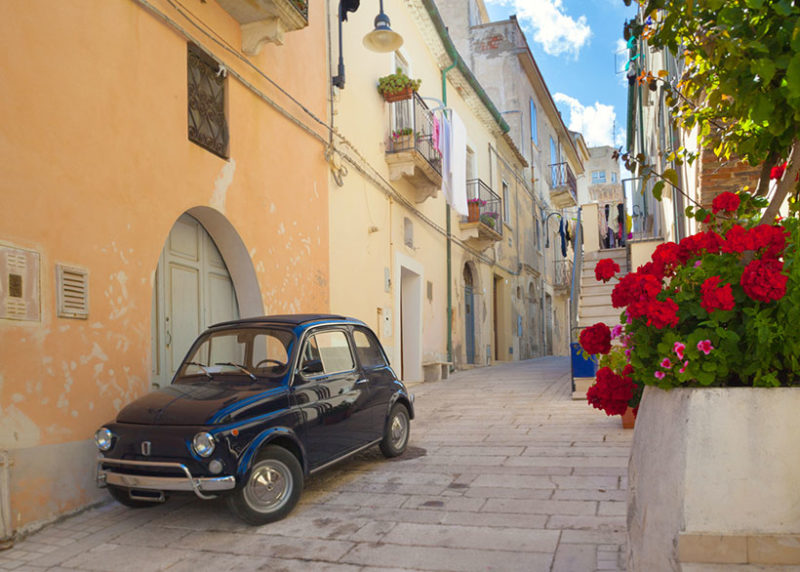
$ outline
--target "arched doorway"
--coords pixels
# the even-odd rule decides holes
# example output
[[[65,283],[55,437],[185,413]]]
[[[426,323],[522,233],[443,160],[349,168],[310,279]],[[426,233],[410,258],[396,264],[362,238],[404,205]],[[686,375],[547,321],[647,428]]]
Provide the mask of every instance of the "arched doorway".
[[[474,280],[472,271],[468,262],[464,267],[463,272],[465,299],[465,334],[466,362],[469,364],[475,364],[475,315],[474,292]]]
[[[181,215],[171,229],[161,253],[155,277],[152,311],[152,383],[163,386],[169,383],[189,347],[199,333],[212,324],[237,318],[241,315],[255,315],[263,312],[253,312],[253,290],[259,291],[250,259],[237,233],[222,215],[210,209],[198,208]],[[248,285],[242,289],[228,270],[232,259],[240,282]],[[246,302],[240,303],[243,294]]]

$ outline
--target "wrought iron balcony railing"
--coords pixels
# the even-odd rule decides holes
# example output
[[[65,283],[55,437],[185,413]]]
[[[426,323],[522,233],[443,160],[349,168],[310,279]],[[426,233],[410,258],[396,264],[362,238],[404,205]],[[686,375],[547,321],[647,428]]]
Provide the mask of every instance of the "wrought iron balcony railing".
[[[434,116],[420,96],[414,91],[412,99],[391,102],[394,127],[390,134],[387,153],[400,153],[410,151],[418,152],[440,177],[442,172],[442,163],[437,132],[434,128]]]
[[[564,162],[549,165],[551,196],[557,208],[563,208],[577,205],[577,181],[573,172],[568,163]]]
[[[569,259],[563,259],[559,260],[556,260],[554,264],[554,271],[552,285],[554,289],[565,289],[571,287],[572,277],[572,272],[573,262]]]
[[[467,181],[467,193],[469,212],[468,216],[463,218],[461,222],[479,222],[501,236],[503,235],[503,221],[502,212],[503,210],[502,199],[495,193],[480,179],[472,179]]]

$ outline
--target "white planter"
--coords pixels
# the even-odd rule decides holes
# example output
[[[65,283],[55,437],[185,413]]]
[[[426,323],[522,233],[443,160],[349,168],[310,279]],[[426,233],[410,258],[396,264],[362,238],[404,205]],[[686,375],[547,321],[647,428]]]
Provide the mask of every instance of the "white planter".
[[[800,388],[710,388],[662,390],[647,386],[637,418],[629,467],[628,516],[628,571],[682,570],[682,564],[694,563],[735,564],[800,564]]]

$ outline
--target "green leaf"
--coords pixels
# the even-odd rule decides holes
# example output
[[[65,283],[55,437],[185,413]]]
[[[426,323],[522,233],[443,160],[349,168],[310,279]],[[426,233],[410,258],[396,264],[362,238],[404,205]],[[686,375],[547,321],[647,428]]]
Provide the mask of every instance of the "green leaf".
[[[658,201],[662,201],[662,194],[665,183],[664,181],[659,181],[654,184],[652,190],[652,194],[654,198]]]
[[[775,64],[769,59],[764,58],[753,61],[750,66],[753,73],[758,75],[764,84],[768,84],[775,75]]]
[[[800,53],[796,53],[792,58],[787,68],[785,79],[790,96],[795,97],[800,97]]]
[[[678,187],[678,175],[675,169],[670,168],[664,171],[662,175],[664,179],[666,179],[671,183],[673,187]]]

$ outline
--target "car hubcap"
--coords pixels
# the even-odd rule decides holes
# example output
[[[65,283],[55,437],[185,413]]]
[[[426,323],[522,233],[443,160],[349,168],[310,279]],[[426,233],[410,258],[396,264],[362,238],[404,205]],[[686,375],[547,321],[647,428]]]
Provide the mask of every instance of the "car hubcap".
[[[254,467],[244,493],[249,505],[255,510],[262,512],[271,512],[279,509],[290,497],[292,489],[292,478],[288,467],[282,463],[274,460],[270,460],[261,463]]]
[[[390,429],[390,433],[393,447],[400,450],[404,444],[406,439],[408,422],[405,416],[399,414],[394,416]]]

